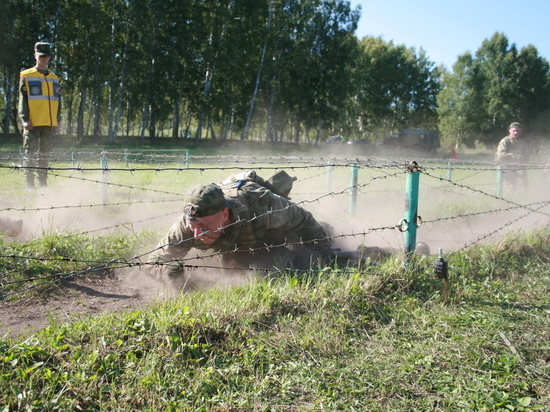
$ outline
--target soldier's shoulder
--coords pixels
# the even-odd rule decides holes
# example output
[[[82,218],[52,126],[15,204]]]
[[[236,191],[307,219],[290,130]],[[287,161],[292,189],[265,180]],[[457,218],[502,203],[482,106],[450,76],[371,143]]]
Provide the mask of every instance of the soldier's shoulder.
[[[33,68],[30,68],[23,70],[20,72],[20,76],[22,76],[27,75],[32,73],[36,73],[37,71],[36,67],[31,67]]]

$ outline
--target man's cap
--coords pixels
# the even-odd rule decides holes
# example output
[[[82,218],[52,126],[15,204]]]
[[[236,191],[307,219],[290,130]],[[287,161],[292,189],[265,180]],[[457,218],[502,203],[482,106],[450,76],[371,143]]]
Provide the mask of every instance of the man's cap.
[[[35,53],[39,56],[50,56],[51,54],[51,47],[50,43],[42,42],[37,42],[34,47]]]
[[[220,187],[212,183],[207,184],[200,184],[191,188],[187,193],[184,200],[184,213],[189,217],[194,217],[199,218],[213,215],[222,211],[226,206],[226,202],[224,194]]]
[[[518,122],[514,122],[510,124],[509,129],[511,129],[516,128],[521,129],[521,124]]]

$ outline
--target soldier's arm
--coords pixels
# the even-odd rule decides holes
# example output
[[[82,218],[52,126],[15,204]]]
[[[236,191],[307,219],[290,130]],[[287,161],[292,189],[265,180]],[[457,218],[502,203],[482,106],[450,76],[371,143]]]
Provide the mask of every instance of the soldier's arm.
[[[29,122],[29,116],[28,97],[26,83],[23,77],[20,77],[19,91],[18,114],[22,121],[23,122]]]
[[[499,143],[497,149],[496,155],[495,157],[495,161],[499,161],[504,162],[510,161],[513,159],[513,155],[514,154],[506,152],[508,151],[507,143],[505,139],[502,139]]]
[[[175,276],[183,276],[184,272],[184,268],[180,259],[183,259],[191,248],[190,244],[187,240],[193,238],[193,234],[186,226],[185,220],[182,216],[174,223],[165,236],[161,239],[156,248],[151,254],[148,260],[150,264],[159,264],[157,265],[151,265],[151,273],[156,278],[167,280]]]

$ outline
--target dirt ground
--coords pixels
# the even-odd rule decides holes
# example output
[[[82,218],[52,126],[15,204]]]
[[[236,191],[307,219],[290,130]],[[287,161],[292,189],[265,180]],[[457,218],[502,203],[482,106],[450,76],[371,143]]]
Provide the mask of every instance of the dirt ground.
[[[96,316],[102,313],[112,313],[142,309],[153,301],[178,296],[177,292],[170,287],[159,283],[142,272],[119,272],[113,275],[90,279],[76,278],[57,284],[44,295],[38,295],[34,290],[27,299],[23,293],[19,300],[12,302],[0,301],[0,337],[19,338],[35,333],[48,326],[52,322],[73,322],[87,316]],[[490,232],[490,228],[502,226],[502,216],[485,216],[481,218],[472,218],[457,222],[448,223],[442,228],[435,230],[428,225],[419,232],[418,240],[429,244],[434,262],[437,258],[438,248],[442,248],[445,253],[458,250],[472,242],[477,244],[497,242],[505,233],[501,233],[483,240],[478,239],[480,234]],[[198,283],[202,287],[238,285],[246,282],[246,275],[231,279],[226,276],[201,275]],[[398,238],[377,239],[374,235],[371,239],[375,243],[367,246],[392,247],[397,246]],[[531,229],[549,222],[545,218],[543,222],[524,222],[509,226],[509,230],[520,229]],[[348,250],[354,250],[350,244]]]
[[[143,276],[128,276],[125,272],[100,278],[89,279],[77,278],[57,284],[47,292],[41,295],[34,291],[25,297],[13,302],[0,301],[0,337],[15,338],[29,335],[37,332],[50,325],[51,321],[70,323],[89,316],[95,316],[100,314],[134,310],[140,309],[157,299],[173,296],[173,292]]]
[[[156,300],[175,296],[175,291],[157,283],[147,276],[122,272],[112,275],[90,279],[75,277],[49,288],[47,293],[41,294],[35,290],[28,294],[20,293],[17,300],[0,300],[0,338],[21,338],[40,331],[52,322],[72,322],[87,317],[101,314],[141,309]],[[430,247],[435,262],[439,247],[446,253],[474,244],[496,243],[506,232],[516,230],[528,231],[550,223],[546,206],[538,213],[534,213],[520,220],[515,220],[526,214],[525,210],[513,210],[508,213],[495,213],[450,220],[432,218],[432,222],[425,223],[418,229],[417,240],[426,242]],[[403,196],[401,192],[386,203],[380,196],[366,203],[364,210],[357,214],[364,218],[353,220],[346,224],[343,211],[336,216],[333,211],[342,209],[341,199],[328,200],[314,209],[315,205],[307,204],[315,216],[336,226],[337,232],[343,234],[344,250],[354,250],[363,242],[370,242],[365,246],[372,246],[401,249],[403,240],[402,233],[396,230],[376,230],[366,236],[352,236],[364,227],[392,227],[403,215]],[[55,223],[59,227],[76,227],[81,230],[100,228],[122,221],[120,215],[94,213],[92,208],[62,209],[57,216],[47,205],[71,203],[58,190],[52,193],[53,200],[44,194],[37,194],[37,206],[46,205],[42,213],[23,214],[26,226],[32,228],[31,237]],[[145,219],[143,224],[153,224],[159,227],[168,227],[178,214],[163,214],[152,223]],[[135,222],[142,218],[154,215],[150,210],[135,212],[131,209],[121,217],[130,222]],[[242,284],[242,280],[222,278],[204,278],[202,284],[206,286],[217,285],[224,282],[229,285]],[[83,199],[78,191],[84,188],[67,187],[66,192],[75,199]],[[441,216],[454,215],[454,211],[448,212],[442,211]],[[132,223],[131,228],[137,230],[141,228]]]

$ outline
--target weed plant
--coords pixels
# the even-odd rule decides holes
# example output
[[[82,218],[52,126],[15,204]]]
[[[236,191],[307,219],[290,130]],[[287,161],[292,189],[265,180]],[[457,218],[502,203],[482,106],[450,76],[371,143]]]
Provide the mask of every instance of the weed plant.
[[[199,291],[158,302],[137,311],[99,316],[72,324],[54,323],[40,333],[15,339],[0,338],[0,411],[363,411],[550,411],[550,258],[549,229],[525,235],[513,234],[495,245],[475,247],[447,256],[450,270],[448,300],[442,297],[442,280],[433,276],[433,258],[415,257],[405,268],[397,256],[382,264],[356,268],[326,269],[320,272],[287,273],[240,287]],[[137,240],[111,237],[100,247],[89,248],[86,236],[72,238],[73,246],[51,235],[9,252],[48,257],[73,255],[92,262],[114,254],[131,256]],[[20,267],[18,276],[25,276],[46,262],[30,260]],[[53,271],[65,271],[74,263],[61,260]],[[2,272],[14,262],[3,263]]]

